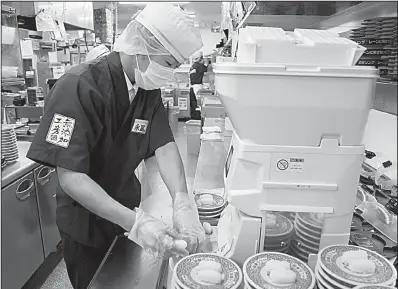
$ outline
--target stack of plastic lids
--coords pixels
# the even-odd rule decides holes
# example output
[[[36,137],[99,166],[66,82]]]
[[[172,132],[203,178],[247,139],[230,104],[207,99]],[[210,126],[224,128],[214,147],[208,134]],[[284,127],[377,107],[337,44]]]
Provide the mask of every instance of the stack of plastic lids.
[[[341,37],[335,33],[322,30],[296,29],[292,32],[287,32],[280,28],[262,27],[252,27],[248,26],[239,30],[238,50],[237,55],[237,62],[244,63],[260,63],[279,64],[302,65],[331,66],[354,66],[366,49],[355,42]]]

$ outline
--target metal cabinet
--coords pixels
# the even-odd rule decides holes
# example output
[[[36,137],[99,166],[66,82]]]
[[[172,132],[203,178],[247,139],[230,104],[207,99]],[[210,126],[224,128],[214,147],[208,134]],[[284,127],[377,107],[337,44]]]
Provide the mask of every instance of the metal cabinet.
[[[58,179],[54,169],[44,166],[42,166],[34,170],[34,174],[37,190],[37,201],[38,205],[44,252],[45,258],[52,252],[56,251],[57,246],[61,239],[56,223],[56,211],[57,205],[55,196]]]
[[[190,100],[190,89],[188,88],[184,89],[180,88],[176,90],[176,103],[179,107],[179,113],[178,118],[189,118],[191,117]]]
[[[35,183],[33,171],[2,189],[1,198],[2,214],[1,225],[2,235],[1,233],[2,243],[1,250],[2,254],[1,279],[1,288],[14,289],[20,289],[24,284],[44,261],[44,256],[38,211]]]

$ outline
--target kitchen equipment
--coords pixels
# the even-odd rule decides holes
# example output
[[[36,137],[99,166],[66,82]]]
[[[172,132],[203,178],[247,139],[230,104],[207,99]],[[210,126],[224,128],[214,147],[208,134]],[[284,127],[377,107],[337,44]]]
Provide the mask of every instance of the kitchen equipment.
[[[355,205],[358,182],[364,155],[362,139],[373,97],[377,78],[377,70],[369,67],[307,65],[305,58],[300,65],[289,65],[287,57],[284,65],[261,63],[252,64],[227,62],[214,64],[217,93],[232,123],[234,130],[224,169],[225,187],[225,198],[229,201],[218,223],[220,255],[230,258],[241,266],[247,258],[264,250],[267,216],[268,212],[275,211],[293,214],[297,212],[309,214],[319,214],[323,219],[321,227],[312,224],[300,217],[296,218],[295,226],[299,228],[299,244],[292,242],[292,250],[301,255],[306,253],[310,267],[315,268],[317,250],[333,244],[348,244],[350,235],[353,210]],[[305,229],[310,229],[309,235]]]
[[[278,64],[282,63],[295,64],[303,64],[321,66],[354,66],[366,49],[352,40],[340,37],[337,33],[322,30],[300,29],[296,29],[292,32],[285,31],[281,28],[261,27],[254,27],[248,26],[239,30],[239,48],[237,54],[237,61],[243,63],[269,63]]]
[[[9,289],[18,289],[22,288],[24,284],[44,261],[43,249],[40,228],[40,224],[37,207],[36,192],[33,173],[29,173],[2,189],[1,195],[2,211],[2,237],[1,255],[3,264],[8,264],[1,267],[2,274],[1,287]]]
[[[45,259],[52,252],[57,251],[57,246],[61,240],[61,237],[56,222],[56,212],[57,206],[55,189],[58,184],[58,178],[55,172],[55,169],[45,166],[41,166],[34,170],[34,175],[37,192],[37,200],[39,211],[40,222],[44,251]]]

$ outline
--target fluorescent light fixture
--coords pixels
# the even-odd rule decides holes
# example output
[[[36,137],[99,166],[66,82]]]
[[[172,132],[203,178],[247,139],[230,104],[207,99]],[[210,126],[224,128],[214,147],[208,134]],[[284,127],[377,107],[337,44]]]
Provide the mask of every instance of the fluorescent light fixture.
[[[138,2],[132,1],[130,2],[119,2],[119,4],[124,5],[130,5],[143,6],[148,4],[152,2]],[[181,5],[188,4],[191,2],[169,2],[175,5]]]

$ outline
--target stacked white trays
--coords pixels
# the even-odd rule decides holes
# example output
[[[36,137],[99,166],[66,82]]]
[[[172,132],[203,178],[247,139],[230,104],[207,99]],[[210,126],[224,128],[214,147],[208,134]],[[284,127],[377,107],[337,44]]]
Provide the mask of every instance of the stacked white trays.
[[[397,277],[397,272],[393,265],[384,257],[372,251],[359,247],[347,245],[332,245],[321,250],[318,256],[318,260],[315,272],[317,283],[319,289],[336,289],[359,288],[394,288]],[[375,287],[360,287],[366,285],[372,285]],[[388,286],[386,287],[377,287],[379,286]]]
[[[5,125],[2,125],[1,141],[2,143],[1,149],[2,151],[2,156],[4,156],[8,164],[9,163],[13,163],[17,161],[19,157],[19,154],[17,144],[17,140],[15,131],[13,127]]]

